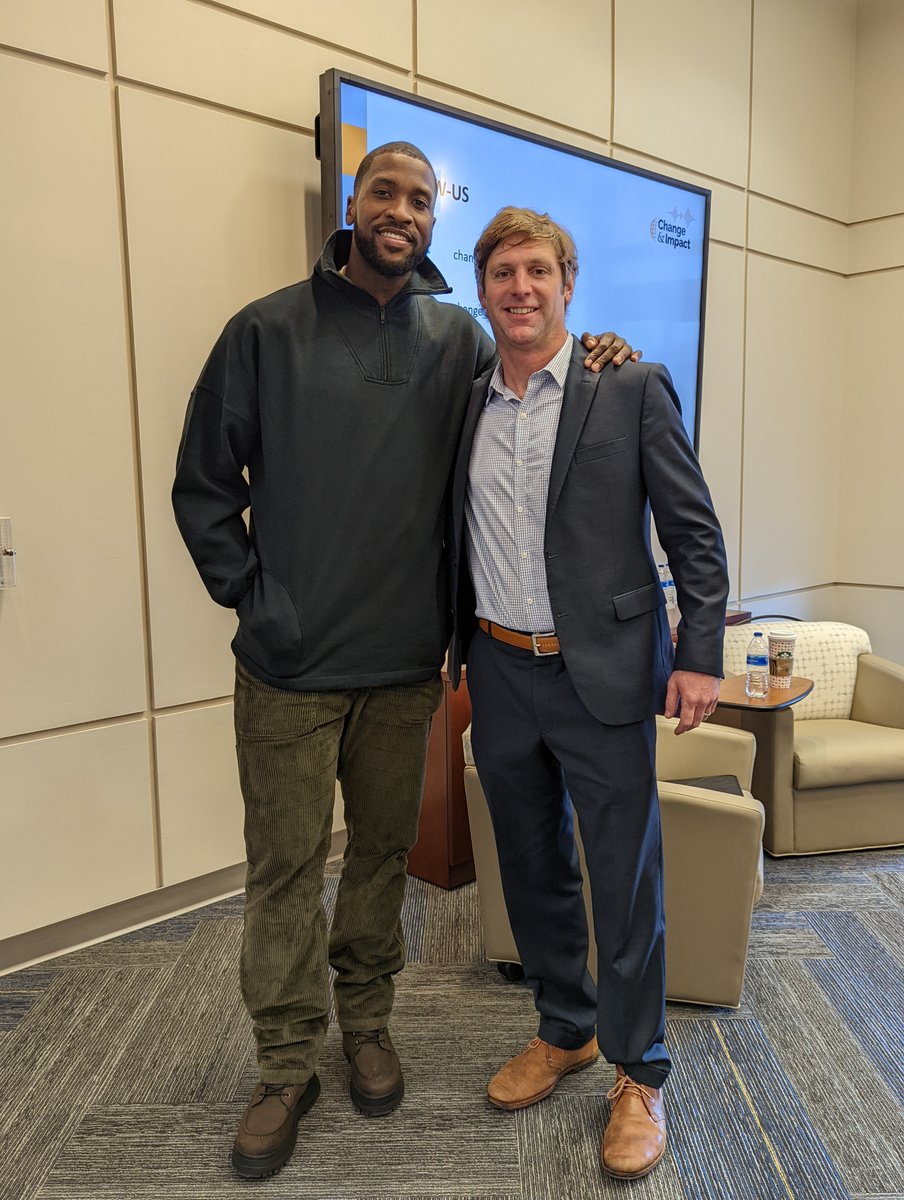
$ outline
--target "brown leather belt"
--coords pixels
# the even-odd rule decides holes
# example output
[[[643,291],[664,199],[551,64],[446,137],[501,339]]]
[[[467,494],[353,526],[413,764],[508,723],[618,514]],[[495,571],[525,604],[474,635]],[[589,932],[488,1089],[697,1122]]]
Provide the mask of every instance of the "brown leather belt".
[[[537,657],[560,654],[559,640],[554,632],[546,633],[524,633],[512,630],[494,623],[486,619],[480,618],[478,622],[480,628],[491,637],[517,647],[529,650]]]

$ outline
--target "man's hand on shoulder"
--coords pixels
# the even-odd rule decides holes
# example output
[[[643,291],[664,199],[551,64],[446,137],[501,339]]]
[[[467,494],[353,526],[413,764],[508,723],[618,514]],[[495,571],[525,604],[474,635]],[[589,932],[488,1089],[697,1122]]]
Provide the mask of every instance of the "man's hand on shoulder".
[[[608,332],[596,335],[585,332],[581,338],[582,345],[589,353],[583,364],[586,368],[598,373],[610,362],[615,366],[621,366],[625,361],[639,362],[643,354],[642,350],[635,350],[619,335],[613,332]]]
[[[695,728],[714,712],[719,694],[720,682],[719,677],[701,673],[679,670],[675,670],[671,675],[668,684],[664,715],[668,718],[679,715],[679,722],[674,731],[678,735]]]

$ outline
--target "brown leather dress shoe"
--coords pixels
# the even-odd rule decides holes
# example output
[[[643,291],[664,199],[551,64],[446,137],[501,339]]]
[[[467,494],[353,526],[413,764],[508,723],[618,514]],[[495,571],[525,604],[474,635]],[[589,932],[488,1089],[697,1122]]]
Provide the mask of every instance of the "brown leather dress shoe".
[[[599,1052],[595,1036],[584,1046],[575,1050],[562,1049],[535,1037],[521,1053],[507,1063],[490,1081],[487,1090],[489,1101],[497,1107],[508,1110],[516,1110],[525,1108],[543,1099],[552,1093],[562,1076],[589,1067],[597,1060]]]
[[[601,1146],[601,1160],[604,1171],[613,1176],[627,1179],[641,1177],[651,1172],[664,1155],[666,1144],[666,1127],[662,1091],[636,1082],[626,1075],[623,1068],[618,1066],[615,1086],[606,1094],[610,1104],[610,1117]]]
[[[404,1093],[404,1082],[399,1059],[387,1029],[383,1028],[371,1031],[343,1033],[343,1051],[351,1066],[350,1092],[353,1103],[360,1113],[367,1116],[386,1116],[400,1106]]]
[[[232,1152],[233,1165],[238,1174],[245,1178],[262,1178],[277,1173],[290,1158],[295,1146],[299,1119],[315,1102],[320,1092],[319,1078],[314,1074],[308,1082],[300,1085],[259,1083],[242,1117]]]

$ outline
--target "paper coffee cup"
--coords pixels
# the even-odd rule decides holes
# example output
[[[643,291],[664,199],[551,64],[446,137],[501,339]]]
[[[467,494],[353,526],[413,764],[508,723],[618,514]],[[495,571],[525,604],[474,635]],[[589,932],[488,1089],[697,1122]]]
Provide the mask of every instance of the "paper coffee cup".
[[[774,688],[790,688],[793,671],[793,665],[796,636],[796,632],[784,630],[780,632],[768,632],[769,671],[769,687]]]

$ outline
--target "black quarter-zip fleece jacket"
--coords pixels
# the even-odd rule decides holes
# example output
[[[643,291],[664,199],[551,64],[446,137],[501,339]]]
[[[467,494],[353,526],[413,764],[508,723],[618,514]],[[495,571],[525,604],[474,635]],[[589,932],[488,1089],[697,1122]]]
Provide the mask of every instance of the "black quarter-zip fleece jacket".
[[[236,610],[240,621],[232,650],[250,672],[273,686],[291,690],[330,690],[424,681],[440,668],[450,632],[443,543],[447,483],[471,383],[492,361],[493,343],[463,309],[432,298],[451,290],[428,259],[385,307],[338,273],[348,258],[351,232],[339,231],[328,240],[311,278],[248,305],[230,320],[212,351],[190,399],[178,456],[173,502],[179,528],[212,599]],[[249,528],[241,515],[250,507]]]

